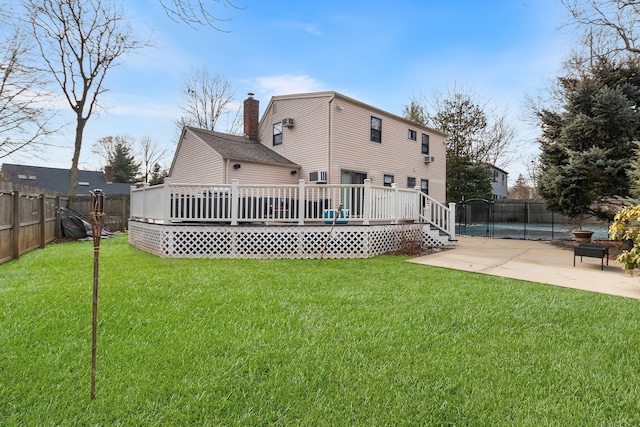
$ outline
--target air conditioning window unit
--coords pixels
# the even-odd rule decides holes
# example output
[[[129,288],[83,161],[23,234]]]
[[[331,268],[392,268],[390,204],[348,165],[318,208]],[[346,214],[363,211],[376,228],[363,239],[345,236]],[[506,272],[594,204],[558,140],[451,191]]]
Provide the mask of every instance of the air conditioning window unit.
[[[315,171],[309,173],[309,182],[316,183],[326,183],[327,181],[327,171]]]
[[[282,126],[285,127],[293,127],[294,123],[294,122],[293,118],[284,118],[282,121]]]
[[[424,162],[427,163],[431,163],[435,161],[435,157],[433,156],[425,156]]]

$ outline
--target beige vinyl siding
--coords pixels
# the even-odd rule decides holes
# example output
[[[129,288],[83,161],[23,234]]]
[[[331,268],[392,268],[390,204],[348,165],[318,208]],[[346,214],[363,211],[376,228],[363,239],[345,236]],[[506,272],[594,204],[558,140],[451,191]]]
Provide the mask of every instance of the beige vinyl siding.
[[[329,123],[328,114],[330,95],[289,99],[274,99],[269,110],[265,112],[260,124],[260,142],[295,163],[302,166],[302,171],[294,178],[308,180],[309,171],[328,170],[328,145]],[[282,145],[274,147],[272,143],[273,124],[285,118],[292,118],[295,126],[288,128],[283,128],[283,136]]]
[[[334,184],[341,183],[341,171],[351,171],[366,174],[372,179],[374,185],[384,185],[383,178],[385,174],[393,175],[395,181],[400,188],[406,188],[407,177],[414,177],[418,187],[422,179],[429,179],[429,195],[445,203],[446,155],[443,134],[334,92],[313,93],[273,97],[260,122],[260,142],[302,167],[297,179],[307,179],[311,171],[328,171],[328,183]],[[282,144],[274,147],[272,143],[273,133],[273,124],[285,118],[292,118],[295,126],[283,129]],[[371,115],[382,119],[382,143],[370,141]],[[430,134],[430,155],[437,159],[433,163],[425,164],[421,148],[421,133]],[[416,141],[408,138],[408,129],[416,130]]]
[[[253,163],[245,162],[241,162],[241,169],[234,169],[233,164],[238,162],[231,161],[229,168],[229,184],[234,179],[238,179],[241,184],[297,184],[299,179],[298,174],[292,175],[291,171],[296,169],[286,167]]]
[[[420,179],[429,179],[429,194],[441,202],[445,201],[446,154],[443,136],[421,126],[411,124],[394,116],[378,110],[368,109],[363,106],[338,97],[334,102],[343,107],[332,109],[332,165],[331,183],[340,183],[340,171],[345,170],[367,173],[374,185],[384,185],[383,178],[385,174],[393,175],[395,183],[401,188],[406,188],[407,177],[416,177],[416,185],[420,185]],[[370,125],[371,115],[382,119],[382,143],[370,142]],[[435,163],[424,164],[424,156],[421,152],[421,133],[430,134],[430,155],[435,157]],[[408,139],[408,132],[410,128],[417,131],[417,141]]]
[[[223,160],[219,154],[199,138],[191,132],[187,131],[179,145],[171,172],[172,183],[192,183],[212,185],[224,183],[224,167]]]

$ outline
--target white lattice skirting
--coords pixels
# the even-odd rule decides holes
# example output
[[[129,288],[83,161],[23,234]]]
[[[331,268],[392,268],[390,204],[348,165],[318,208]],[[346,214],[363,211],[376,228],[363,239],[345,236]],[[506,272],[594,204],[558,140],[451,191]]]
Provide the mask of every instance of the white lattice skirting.
[[[293,258],[307,259],[332,258],[366,258],[403,249],[420,239],[422,247],[450,245],[447,236],[443,236],[423,224],[355,226],[341,225],[333,228],[326,226],[240,226],[180,224],[163,225],[129,221],[129,242],[132,246],[161,257],[222,258]]]

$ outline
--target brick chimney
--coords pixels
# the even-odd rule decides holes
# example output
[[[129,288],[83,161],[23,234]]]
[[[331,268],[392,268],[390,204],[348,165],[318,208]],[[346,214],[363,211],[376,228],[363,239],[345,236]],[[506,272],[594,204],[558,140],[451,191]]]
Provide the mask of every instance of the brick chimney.
[[[249,139],[257,140],[259,136],[259,130],[258,126],[259,122],[259,101],[253,98],[254,94],[252,93],[248,93],[248,98],[244,102],[244,136]]]
[[[112,183],[113,181],[113,167],[110,165],[108,165],[104,167],[104,173],[107,183]]]

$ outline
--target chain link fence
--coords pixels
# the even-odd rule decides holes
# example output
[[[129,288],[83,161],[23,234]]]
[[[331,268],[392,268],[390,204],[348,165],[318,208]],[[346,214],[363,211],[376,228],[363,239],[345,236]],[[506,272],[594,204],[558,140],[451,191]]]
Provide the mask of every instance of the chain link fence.
[[[457,204],[456,215],[456,233],[460,235],[477,236],[492,238],[506,238],[532,240],[544,240],[569,239],[573,238],[572,231],[576,228],[575,221],[564,215],[546,209],[544,200],[522,200],[508,199],[491,201],[482,199],[471,199]],[[589,229],[595,231],[593,238],[598,239],[607,239],[608,223],[593,219],[586,222]]]

